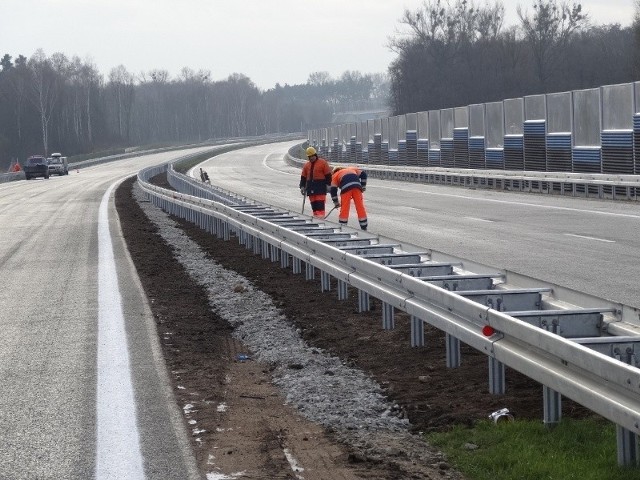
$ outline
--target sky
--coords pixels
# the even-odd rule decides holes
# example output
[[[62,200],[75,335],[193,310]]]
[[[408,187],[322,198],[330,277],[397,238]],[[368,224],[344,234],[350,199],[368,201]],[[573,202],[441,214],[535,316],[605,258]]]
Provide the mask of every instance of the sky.
[[[178,77],[183,67],[211,72],[211,80],[223,80],[233,73],[241,73],[247,76],[263,91],[277,84],[304,84],[312,72],[327,72],[335,79],[347,70],[368,73],[384,72],[396,56],[388,47],[389,39],[403,29],[399,21],[405,9],[416,12],[423,4],[423,0],[104,0],[0,0],[0,56],[8,53],[14,58],[21,54],[28,58],[41,48],[47,56],[59,52],[91,62],[106,77],[112,68],[122,65],[135,75],[155,69],[167,70],[172,78]],[[634,0],[584,0],[580,2],[594,24],[618,23],[628,27],[634,16]],[[516,5],[532,11],[533,0],[502,0],[506,10],[505,25],[517,24]],[[476,6],[486,3],[476,0]]]

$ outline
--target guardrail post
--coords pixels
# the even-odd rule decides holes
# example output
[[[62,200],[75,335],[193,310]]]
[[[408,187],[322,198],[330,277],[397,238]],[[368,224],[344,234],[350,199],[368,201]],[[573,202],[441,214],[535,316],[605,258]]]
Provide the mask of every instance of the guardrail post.
[[[362,290],[358,290],[358,294],[359,312],[363,312],[371,310],[370,309],[370,297],[368,293]]]
[[[329,273],[327,272],[321,271],[321,291],[323,292],[330,291],[331,285],[331,280],[330,282],[331,277]]]
[[[553,426],[559,423],[561,418],[561,394],[548,387],[543,385],[543,422],[545,426]]]
[[[315,268],[312,264],[305,262],[305,277],[307,281],[311,281],[315,279]]]
[[[411,315],[411,347],[421,347],[425,345],[424,338],[424,322],[418,317]]]
[[[281,252],[279,248],[274,245],[270,245],[270,258],[272,262],[276,262],[279,260]]]
[[[460,341],[455,337],[447,333],[445,334],[446,356],[446,366],[449,368],[456,368],[460,367],[461,362]]]
[[[635,466],[640,466],[640,444],[637,434],[619,425],[616,425],[617,449],[617,455],[618,465],[630,467]],[[635,356],[625,358],[624,355],[616,354],[615,358],[628,364],[632,365],[636,364]]]
[[[631,467],[640,465],[640,448],[637,435],[633,432],[618,425],[616,426],[617,448],[617,457],[618,465],[621,466]]]
[[[562,417],[562,395],[543,384],[542,389],[542,395],[544,417],[543,421],[545,425],[552,425],[560,422],[560,418]]]
[[[281,268],[288,268],[290,265],[290,255],[288,252],[282,251],[281,253],[280,260],[280,264]]]
[[[246,246],[246,242],[247,236],[246,232],[245,232],[241,230],[239,233],[238,238],[239,245]]]
[[[230,232],[229,223],[227,222],[223,222],[223,237],[225,241],[229,241],[230,239]]]
[[[506,392],[505,379],[505,367],[503,363],[497,360],[493,357],[488,357],[489,361],[489,389],[491,394],[498,395],[502,395]]]
[[[253,252],[256,256],[257,255],[261,253],[262,245],[262,241],[260,238],[256,237],[254,237],[253,242]]]
[[[338,280],[338,300],[346,300],[348,297],[348,284],[342,280]]]
[[[293,273],[296,274],[300,274],[302,271],[302,262],[300,258],[294,257],[293,258]]]
[[[387,330],[391,330],[395,328],[394,307],[390,303],[383,302],[382,307],[382,323],[383,329]]]
[[[262,247],[262,258],[265,259],[269,259],[270,255],[270,249],[271,245],[267,242],[263,240],[261,241]]]

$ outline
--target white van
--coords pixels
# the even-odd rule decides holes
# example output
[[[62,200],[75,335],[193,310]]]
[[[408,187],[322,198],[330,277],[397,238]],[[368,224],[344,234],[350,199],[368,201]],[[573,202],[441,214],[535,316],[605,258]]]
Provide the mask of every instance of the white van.
[[[60,175],[68,175],[68,164],[67,157],[62,156],[60,153],[53,153],[49,159],[49,174],[51,175],[55,174]]]

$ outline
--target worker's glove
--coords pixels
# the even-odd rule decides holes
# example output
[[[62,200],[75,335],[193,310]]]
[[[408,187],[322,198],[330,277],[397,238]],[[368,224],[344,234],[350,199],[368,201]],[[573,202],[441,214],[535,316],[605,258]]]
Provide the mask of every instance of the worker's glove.
[[[362,192],[365,192],[366,190],[366,186],[362,186]]]
[[[302,196],[305,196],[306,195],[306,191],[305,187],[300,187],[300,192]]]

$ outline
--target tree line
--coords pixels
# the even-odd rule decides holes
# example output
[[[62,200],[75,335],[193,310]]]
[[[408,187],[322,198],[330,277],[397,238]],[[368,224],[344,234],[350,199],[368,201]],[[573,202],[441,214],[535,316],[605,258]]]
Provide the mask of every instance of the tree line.
[[[504,4],[499,1],[476,6],[471,0],[426,0],[421,8],[415,11],[406,10],[400,22],[408,33],[391,38],[390,46],[398,55],[388,69],[391,80],[390,103],[394,115],[495,101],[528,95],[581,89],[634,81],[640,77],[640,0],[634,0],[636,14],[632,26],[622,28],[619,24],[594,25],[580,3],[572,3],[553,0],[534,0],[530,7],[517,6],[518,24],[504,29]]]
[[[47,56],[41,49],[28,58],[20,54],[15,58],[5,53],[0,62],[0,172],[6,171],[13,160],[21,161],[31,154],[49,154],[57,150],[68,156],[136,146],[201,142],[211,139],[252,136],[274,133],[300,132],[328,124],[334,112],[387,104],[388,78],[383,74],[365,74],[355,71],[347,71],[335,79],[325,72],[313,72],[306,83],[301,85],[279,85],[262,92],[246,75],[235,73],[223,80],[213,81],[209,71],[183,68],[178,77],[172,78],[166,70],[159,69],[135,75],[121,65],[112,69],[105,78],[91,62],[57,53]]]
[[[322,71],[312,72],[304,85],[278,85],[263,92],[244,74],[235,73],[222,80],[213,80],[210,71],[185,68],[174,79],[163,69],[134,74],[121,65],[112,69],[105,78],[91,62],[57,53],[48,56],[40,49],[30,57],[5,55],[0,58],[0,171],[4,171],[14,159],[22,162],[29,155],[60,151],[67,156],[138,146],[189,143],[221,138],[297,132],[328,125],[335,113],[388,107],[394,115],[494,101],[533,94],[565,91],[633,81],[640,77],[640,0],[633,0],[635,15],[632,26],[592,25],[581,4],[555,0],[533,0],[530,7],[517,6],[519,25],[503,27],[505,7],[499,0],[478,6],[471,0],[425,0],[421,9],[404,12],[399,24],[409,33],[392,38],[388,46],[398,54],[385,73],[366,74],[347,70],[337,79]]]

